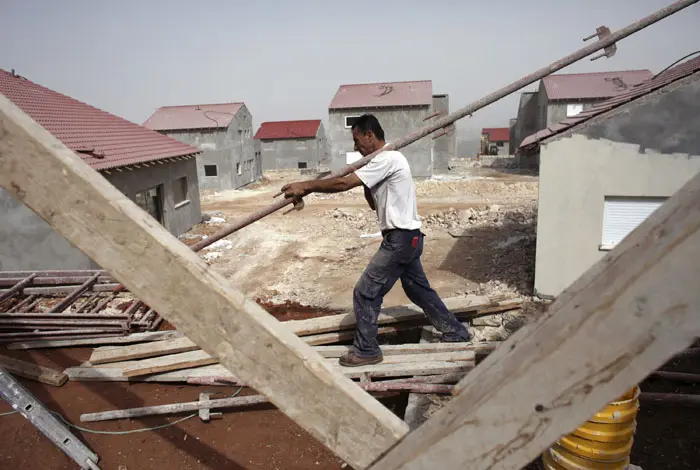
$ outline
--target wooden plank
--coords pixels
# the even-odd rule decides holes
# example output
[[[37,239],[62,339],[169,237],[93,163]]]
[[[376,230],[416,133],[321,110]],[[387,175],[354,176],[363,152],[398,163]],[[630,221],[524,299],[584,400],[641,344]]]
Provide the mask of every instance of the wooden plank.
[[[196,344],[187,338],[182,338],[129,346],[113,346],[94,349],[89,362],[96,365],[156,357],[185,352],[198,350],[199,348]],[[475,357],[473,350],[474,346],[467,343],[436,343],[430,347],[416,348],[423,345],[391,345],[382,347],[382,351],[388,356],[384,358],[384,363],[448,360],[446,361],[463,360],[473,361]],[[313,349],[325,357],[337,358],[349,348],[340,346],[333,349],[328,349],[319,352],[317,347]],[[402,353],[409,350],[408,354]],[[331,352],[329,357],[327,352]]]
[[[417,343],[390,345],[381,345],[380,347],[386,361],[386,356],[395,355],[420,354],[441,352],[470,351],[480,352],[485,351],[493,351],[501,342],[485,342],[483,343]],[[323,346],[314,346],[314,350],[326,358],[338,358],[350,350],[353,347],[349,345],[327,345]]]
[[[89,361],[93,364],[102,364],[106,363],[148,358],[198,350],[200,347],[186,337],[179,338],[156,342],[113,348],[106,350],[94,350]]]
[[[134,381],[157,382],[186,382],[189,378],[204,377],[213,377],[224,378],[239,384],[246,383],[229,372],[226,368],[219,364],[215,364],[202,367],[191,368],[156,374],[132,376],[125,376],[122,371],[127,368],[134,367],[139,361],[127,361],[129,362],[104,364],[96,367],[89,366],[69,367],[65,372],[71,380],[82,381]],[[413,376],[428,376],[442,374],[464,373],[471,370],[474,366],[474,361],[446,361],[412,362],[381,364],[359,367],[343,367],[329,361],[328,365],[349,378],[358,378],[364,374],[374,378]]]
[[[268,398],[282,411],[351,466],[358,468],[366,467],[407,432],[407,426],[393,413],[330,366],[306,344],[258,305],[211,268],[197,255],[49,133],[4,97],[0,95],[0,185],[44,219],[55,230],[104,269],[138,298],[151,307],[188,337]]]
[[[436,361],[432,362],[410,362],[394,364],[382,364],[354,367],[343,367],[339,365],[334,367],[349,378],[358,378],[365,376],[376,378],[389,377],[414,376],[445,374],[470,371],[474,368],[474,362],[457,362]]]
[[[52,369],[24,361],[0,355],[0,367],[13,374],[22,377],[38,381],[53,386],[62,386],[68,380],[68,376],[63,372],[59,372]]]
[[[153,332],[135,333],[127,336],[105,337],[99,337],[61,340],[41,340],[11,343],[7,345],[7,349],[13,350],[30,349],[77,347],[90,346],[104,344],[131,344],[143,342],[156,341],[175,338],[184,336],[179,331],[164,331],[162,332]]]
[[[199,366],[214,364],[218,362],[216,358],[201,350],[163,356],[139,361],[134,361],[133,365],[126,367],[122,369],[122,375],[128,377],[142,375],[146,375]]]
[[[509,299],[491,298],[487,296],[468,296],[443,299],[446,305],[450,311],[460,318],[512,309],[520,307],[523,302],[519,299]],[[349,313],[344,315],[334,315],[303,320],[292,320],[284,323],[298,336],[304,336],[328,332],[354,329],[356,325],[354,313]],[[412,303],[406,305],[383,308],[378,318],[378,325],[387,325],[404,322],[422,320],[427,322],[427,318],[421,309]]]
[[[107,364],[98,367],[84,366],[71,367],[64,370],[70,380],[81,381],[102,381],[133,382],[186,382],[188,378],[195,377],[208,377],[213,376],[230,378],[233,381],[238,382],[240,381],[223,366],[218,364],[157,374],[140,376],[124,377],[120,368],[116,367],[106,367],[111,364]]]
[[[475,353],[472,351],[454,351],[450,352],[443,352],[419,354],[393,355],[389,355],[383,358],[382,364],[391,364],[408,363],[423,362],[446,361],[452,362],[457,361],[465,361],[474,362],[475,358]],[[334,363],[338,361],[335,359],[330,359]]]
[[[346,331],[342,331],[325,333],[301,337],[304,342],[310,345],[322,345],[336,343],[342,341],[353,340],[355,333],[352,329]],[[396,324],[398,325],[388,326],[378,328],[378,335],[394,333],[420,327],[420,324]]]
[[[700,177],[699,173],[557,298],[542,317],[519,330],[462,380],[455,391],[456,397],[424,424],[396,445],[371,468],[375,470],[414,469],[433,469],[438,461],[441,469],[516,469],[524,467],[561,436],[572,431],[606,404],[631,388],[691,343],[700,332],[700,290],[697,286],[700,275]]]

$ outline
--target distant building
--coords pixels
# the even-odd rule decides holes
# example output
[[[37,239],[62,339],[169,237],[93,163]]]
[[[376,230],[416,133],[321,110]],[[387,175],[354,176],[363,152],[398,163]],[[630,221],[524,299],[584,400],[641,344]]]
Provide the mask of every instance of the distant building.
[[[263,171],[285,169],[309,169],[318,170],[321,165],[328,164],[328,150],[324,127],[321,120],[300,120],[292,121],[263,122],[254,137],[256,153],[260,153]]]
[[[700,170],[700,57],[682,63],[612,99],[589,108],[576,115],[524,139],[521,149],[538,161],[540,169],[535,280],[535,289],[539,296],[551,297],[557,296],[625,237]]]
[[[483,128],[481,135],[482,137],[481,154],[486,155],[510,155],[510,128]]]
[[[536,132],[554,125],[564,119],[573,117],[595,105],[627,91],[632,87],[651,78],[652,74],[651,70],[630,70],[593,73],[569,74],[554,74],[541,79],[537,92],[524,92],[521,96],[515,128],[515,149],[519,147],[524,138]]]
[[[445,116],[449,111],[449,96],[445,94],[433,95],[431,81],[409,81],[405,82],[377,83],[345,85],[340,86],[329,106],[329,138],[331,145],[331,169],[336,170],[360,158],[359,153],[355,152],[351,132],[351,128],[356,118],[365,113],[374,114],[379,120],[385,132],[387,142],[398,139],[429,124],[431,119]],[[456,137],[454,125],[450,125],[447,129],[434,132],[433,137],[426,137],[400,150],[409,162],[414,177],[429,177],[436,173],[447,173],[449,160],[456,153]]]
[[[202,220],[196,165],[198,149],[41,86],[22,77],[0,70],[0,92],[81,158],[174,235],[180,235]],[[97,268],[96,264],[59,234],[41,218],[2,188],[0,189],[0,270],[68,270]]]
[[[244,103],[222,103],[160,107],[144,122],[144,126],[188,144],[198,147],[202,152],[197,158],[197,169],[200,188],[204,190],[218,190],[234,189],[258,180],[262,173],[260,160],[254,149],[252,116]]]

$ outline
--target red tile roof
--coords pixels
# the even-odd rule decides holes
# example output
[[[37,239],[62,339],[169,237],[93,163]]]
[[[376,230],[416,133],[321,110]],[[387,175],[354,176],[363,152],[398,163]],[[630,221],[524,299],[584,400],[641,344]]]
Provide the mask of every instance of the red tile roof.
[[[510,128],[482,128],[482,135],[488,134],[489,142],[508,142],[510,139]]]
[[[303,138],[315,138],[322,120],[298,120],[296,121],[289,121],[263,122],[254,137],[256,139],[280,139]]]
[[[101,170],[162,159],[199,153],[198,149],[91,106],[0,69],[0,92],[17,106],[79,156],[94,169]]]
[[[341,85],[330,104],[328,109],[367,108],[397,106],[419,106],[432,104],[432,80],[420,81],[390,82],[381,83]]]
[[[174,130],[214,128],[227,128],[244,103],[221,103],[219,104],[208,104],[173,106],[166,106],[158,109],[142,124],[147,128],[160,131],[167,130]]]
[[[700,56],[682,63],[662,73],[655,77],[640,84],[626,92],[583,111],[577,115],[527,137],[522,142],[519,148],[523,148],[540,142],[597,116],[655,91],[687,76],[700,72]]]
[[[631,70],[629,71],[618,71],[594,73],[572,74],[557,74],[548,76],[542,79],[543,84],[549,100],[607,99],[625,92],[631,87],[651,78],[653,74],[650,70]]]

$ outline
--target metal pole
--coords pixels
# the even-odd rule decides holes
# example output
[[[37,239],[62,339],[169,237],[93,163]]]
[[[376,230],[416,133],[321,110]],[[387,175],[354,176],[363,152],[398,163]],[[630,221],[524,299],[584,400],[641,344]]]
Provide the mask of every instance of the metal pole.
[[[364,166],[374,157],[385,150],[398,150],[422,138],[467,116],[484,107],[509,95],[542,78],[615,43],[683,9],[696,3],[700,0],[680,0],[628,26],[601,38],[597,41],[551,64],[452,113],[419,130],[389,144],[377,151],[325,177],[330,178],[347,175]],[[272,213],[292,203],[292,199],[282,199],[267,207],[251,214],[192,246],[192,250],[196,252]]]

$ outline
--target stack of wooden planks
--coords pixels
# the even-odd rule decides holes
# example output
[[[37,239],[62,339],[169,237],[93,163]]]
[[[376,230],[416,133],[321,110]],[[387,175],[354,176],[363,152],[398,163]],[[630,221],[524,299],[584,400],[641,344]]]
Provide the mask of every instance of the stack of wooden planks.
[[[363,367],[345,368],[340,366],[337,359],[349,346],[324,346],[328,344],[351,340],[354,334],[355,320],[353,313],[284,322],[288,327],[309,344],[333,366],[338,368],[347,376],[353,378],[379,378],[436,375],[469,371],[474,366],[474,349],[489,347],[450,343],[390,345],[383,346],[385,358],[381,364]],[[222,366],[218,364],[218,360],[199,348],[193,341],[173,331],[170,337],[147,343],[122,345],[107,345],[95,348],[88,362],[80,366],[67,369],[66,374],[73,380],[148,381],[179,382],[220,378],[229,382],[238,382],[235,376]],[[449,309],[462,320],[512,309],[520,307],[520,300],[479,296],[458,297],[445,300]],[[379,317],[380,334],[414,328],[427,323],[425,316],[419,308],[413,305],[384,308]]]

